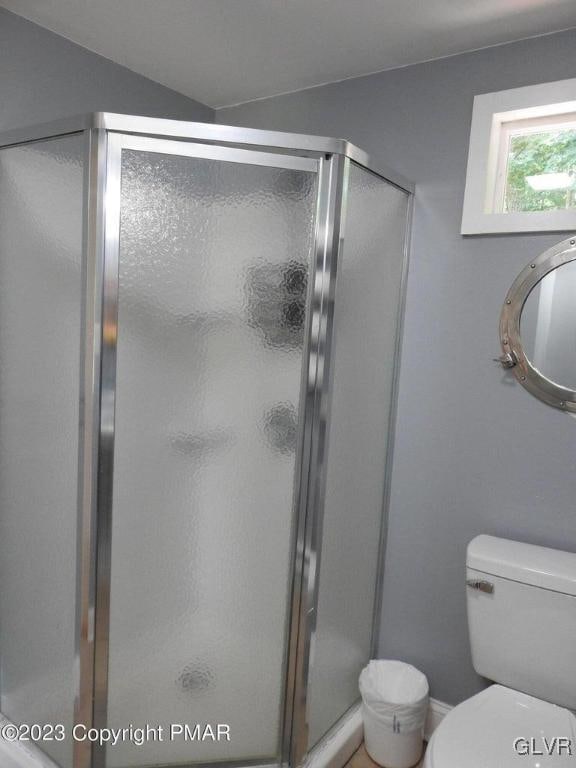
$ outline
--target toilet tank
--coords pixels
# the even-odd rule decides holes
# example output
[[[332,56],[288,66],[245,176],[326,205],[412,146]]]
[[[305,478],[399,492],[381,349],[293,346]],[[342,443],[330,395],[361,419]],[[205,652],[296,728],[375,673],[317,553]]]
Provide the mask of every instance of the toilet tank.
[[[467,552],[466,584],[469,634],[474,668],[480,675],[514,689],[576,711],[576,554],[484,535],[471,540]]]

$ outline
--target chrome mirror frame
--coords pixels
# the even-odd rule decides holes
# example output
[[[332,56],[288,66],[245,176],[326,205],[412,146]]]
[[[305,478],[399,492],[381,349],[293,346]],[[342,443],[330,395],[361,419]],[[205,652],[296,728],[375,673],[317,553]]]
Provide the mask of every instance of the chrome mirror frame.
[[[507,293],[500,317],[500,337],[502,356],[498,359],[504,368],[511,369],[518,382],[533,395],[549,405],[576,414],[576,391],[559,385],[548,378],[532,364],[526,355],[520,335],[520,321],[523,308],[528,296],[538,283],[550,272],[565,264],[576,260],[576,234],[544,252],[522,270]]]

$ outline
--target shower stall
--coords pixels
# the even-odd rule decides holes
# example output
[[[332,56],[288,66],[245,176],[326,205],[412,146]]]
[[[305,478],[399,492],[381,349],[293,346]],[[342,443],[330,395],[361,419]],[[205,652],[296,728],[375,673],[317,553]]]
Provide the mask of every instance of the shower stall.
[[[373,653],[379,606],[396,374],[412,186],[395,173],[374,169],[365,153],[343,140],[97,112],[0,136],[0,655],[1,764],[73,768],[141,768],[152,766],[338,764],[359,744],[357,675]],[[109,733],[125,729],[114,744]]]

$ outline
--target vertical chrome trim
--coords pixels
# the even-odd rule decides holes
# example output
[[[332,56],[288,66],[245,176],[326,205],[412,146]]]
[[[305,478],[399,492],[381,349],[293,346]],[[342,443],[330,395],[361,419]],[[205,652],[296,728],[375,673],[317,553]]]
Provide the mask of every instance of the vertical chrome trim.
[[[112,543],[111,535],[113,492],[116,372],[119,237],[120,217],[120,175],[121,147],[119,138],[108,136],[105,178],[103,217],[103,252],[101,322],[100,403],[98,439],[97,543],[95,629],[94,702],[93,723],[96,728],[107,727],[110,588],[111,551]],[[92,768],[105,768],[105,748],[94,745]]]
[[[75,703],[75,724],[83,723],[90,727],[93,721],[94,658],[94,633],[96,566],[96,514],[98,459],[98,439],[100,415],[101,294],[103,259],[103,216],[106,152],[106,131],[88,129],[85,134],[82,289],[81,371],[80,384],[78,516],[76,627],[76,646],[78,685]],[[74,756],[74,768],[90,768],[92,757],[90,743],[75,742],[73,746]]]
[[[388,439],[384,472],[384,487],[379,545],[371,645],[371,658],[378,657],[378,645],[382,614],[386,545],[387,547],[388,520],[396,429],[401,359],[406,301],[411,241],[411,228],[414,203],[414,193],[408,193],[408,199],[404,239],[402,272],[399,293],[398,319],[395,337],[394,364],[391,399],[389,408],[388,431]]]
[[[341,246],[341,222],[345,203],[344,199],[349,160],[339,155],[333,155],[326,161],[320,179],[318,228],[316,234],[314,280],[312,301],[309,345],[306,423],[305,431],[309,442],[307,480],[301,487],[301,519],[303,525],[299,546],[303,551],[301,588],[299,602],[299,623],[295,672],[292,733],[290,747],[290,762],[293,767],[299,765],[308,751],[308,720],[307,701],[309,672],[316,624],[320,551],[326,472],[326,451],[328,435],[332,367],[331,356],[335,290],[339,250]]]
[[[318,162],[314,231],[310,256],[308,287],[306,302],[307,314],[302,361],[302,372],[300,388],[298,445],[295,466],[294,497],[295,511],[295,529],[293,538],[292,575],[284,705],[283,728],[281,738],[281,763],[286,766],[290,764],[290,758],[294,711],[295,682],[298,653],[298,639],[304,565],[306,513],[306,489],[308,484],[314,399],[316,384],[316,365],[318,357],[315,345],[318,320],[314,310],[320,311],[318,291],[321,285],[318,280],[318,246],[325,217],[329,189],[330,167],[326,159],[322,158]],[[315,305],[315,295],[318,300]]]

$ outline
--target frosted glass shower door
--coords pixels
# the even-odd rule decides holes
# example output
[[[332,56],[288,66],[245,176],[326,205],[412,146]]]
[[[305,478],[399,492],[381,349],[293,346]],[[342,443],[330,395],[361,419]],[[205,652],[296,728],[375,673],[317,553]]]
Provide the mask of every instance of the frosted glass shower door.
[[[63,724],[69,734],[73,725],[77,677],[75,665],[76,560],[82,275],[82,209],[84,140],[81,134],[0,149],[0,710],[16,724]],[[72,767],[72,740],[40,742],[39,746],[63,768]]]
[[[121,176],[114,481],[113,485],[108,720],[110,727],[206,723],[230,725],[230,740],[187,743],[181,738],[137,746],[125,742],[106,750],[108,767],[166,765],[229,760],[274,760],[279,754],[293,550],[295,474],[309,274],[316,207],[316,161],[148,139],[127,139],[118,154]]]
[[[347,206],[335,299],[333,359],[334,370],[317,606],[317,617],[309,677],[308,698],[309,747],[313,746],[358,699],[358,675],[370,657],[377,581],[379,570],[379,547],[396,354],[396,341],[400,310],[409,194],[351,162],[348,177]]]

